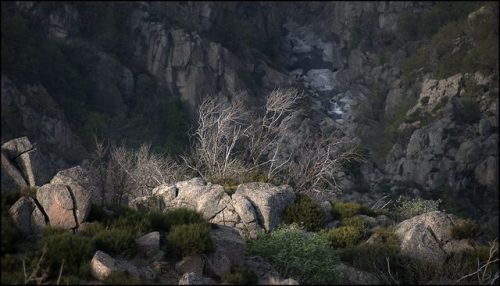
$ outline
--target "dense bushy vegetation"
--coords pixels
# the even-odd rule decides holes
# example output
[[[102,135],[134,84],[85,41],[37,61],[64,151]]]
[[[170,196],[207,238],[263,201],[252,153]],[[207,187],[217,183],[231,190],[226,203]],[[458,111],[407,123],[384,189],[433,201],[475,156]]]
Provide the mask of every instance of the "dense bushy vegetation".
[[[214,246],[210,234],[210,226],[205,223],[192,223],[190,224],[182,224],[173,226],[168,235],[167,236],[167,240],[169,248],[176,253],[182,256],[185,256],[195,254],[207,253],[214,250]]]
[[[424,44],[409,58],[401,65],[403,76],[408,78],[416,69],[423,68],[423,73],[431,72],[436,78],[445,78],[457,73],[482,71],[487,74],[498,74],[498,3],[494,2],[486,3],[484,7],[480,12],[470,19],[465,17],[476,8],[478,8],[480,3],[462,2],[458,5],[447,2],[439,5],[423,18],[428,18],[423,25],[425,32],[428,36],[432,35],[430,42]],[[466,42],[460,39],[468,39]]]
[[[24,237],[20,235],[7,213],[13,199],[2,195],[2,283],[13,284],[24,283],[26,278],[23,272],[22,266],[25,262],[28,276],[33,273],[33,283],[37,279],[44,282],[55,282],[59,277],[59,272],[62,268],[63,272],[60,283],[78,284],[90,280],[90,261],[97,250],[101,250],[116,258],[129,259],[138,254],[135,239],[139,236],[151,231],[159,231],[166,234],[170,252],[182,255],[190,253],[205,253],[213,250],[213,243],[209,234],[210,226],[198,212],[185,209],[178,209],[165,213],[141,213],[123,206],[106,207],[93,205],[89,217],[90,222],[81,227],[82,229],[75,234],[68,230],[45,228],[39,237]],[[140,280],[123,273],[117,273],[105,280],[106,284],[122,283],[131,284],[139,284]],[[22,252],[21,256],[13,253]]]
[[[269,234],[265,234],[254,240],[251,240],[248,245],[249,252],[261,256],[272,263],[280,273],[286,277],[294,277],[300,284],[326,284],[335,282],[336,275],[332,267],[337,261],[337,256],[334,250],[328,244],[327,240],[318,234],[306,235],[302,229],[295,225],[280,227]]]
[[[402,220],[406,219],[425,213],[433,211],[440,211],[439,206],[441,202],[441,199],[435,200],[427,200],[420,198],[415,198],[411,199],[407,197],[401,197],[397,198],[395,205],[395,212],[399,219]]]
[[[239,266],[241,267],[234,267],[231,271],[231,272],[225,275],[222,280],[230,284],[237,285],[256,285],[258,280],[258,278],[256,274],[251,270],[245,267]]]
[[[78,134],[87,149],[91,149],[94,132],[118,142],[127,137],[127,143],[135,147],[142,143],[144,138],[151,138],[155,151],[173,154],[184,150],[187,142],[188,119],[180,102],[168,96],[154,97],[160,92],[153,77],[130,63],[132,49],[126,39],[130,34],[128,21],[133,3],[81,3],[75,4],[81,19],[79,28],[84,38],[118,59],[135,73],[135,86],[132,100],[126,102],[129,115],[125,116],[125,110],[120,111],[115,102],[111,102],[108,96],[99,95],[95,76],[100,57],[96,48],[77,40],[70,43],[51,39],[42,31],[44,26],[32,17],[28,17],[8,3],[2,3],[2,71],[19,85],[28,84],[42,84],[47,90],[49,94],[38,94],[29,100],[47,115],[54,116],[58,106],[64,111],[72,129]],[[162,116],[144,116],[148,108],[146,99],[157,101],[155,107]],[[11,113],[16,111],[11,109],[9,113],[2,113],[2,120],[13,133],[17,128],[10,128],[17,123],[12,120]],[[48,9],[58,9],[47,2],[39,4]]]
[[[292,223],[296,223],[304,227],[308,230],[312,231],[316,231],[323,227],[324,223],[324,216],[323,211],[311,198],[306,195],[298,193],[296,197],[294,204],[287,207],[284,214],[284,222],[289,224]]]

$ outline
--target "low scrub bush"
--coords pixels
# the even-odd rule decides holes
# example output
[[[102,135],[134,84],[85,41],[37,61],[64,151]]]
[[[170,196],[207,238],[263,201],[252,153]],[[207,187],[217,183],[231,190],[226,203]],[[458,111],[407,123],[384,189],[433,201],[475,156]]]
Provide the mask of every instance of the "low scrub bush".
[[[67,231],[59,233],[55,232],[49,235],[45,235],[39,242],[39,249],[47,248],[46,261],[52,272],[51,275],[58,275],[57,271],[60,269],[62,261],[64,260],[64,273],[69,274],[73,274],[80,277],[87,277],[90,273],[89,268],[89,264],[95,252],[94,244],[91,238],[83,236],[75,235]]]
[[[93,238],[95,245],[96,250],[100,250],[105,252],[111,255],[111,256],[122,255],[130,257],[136,252],[135,237],[131,232],[125,229],[109,229],[98,232]]]
[[[168,245],[174,253],[182,256],[205,253],[211,252],[214,248],[214,245],[210,235],[210,226],[205,223],[194,223],[190,224],[174,225],[167,236],[167,241]]]
[[[306,195],[302,194],[297,194],[294,204],[287,207],[284,214],[284,222],[288,224],[292,223],[296,223],[303,226],[308,230],[315,231],[323,227],[324,223],[324,216],[323,211],[311,198]]]
[[[201,224],[206,223],[206,220],[204,219],[202,214],[193,210],[185,208],[177,208],[164,213],[160,213],[154,212],[149,215],[149,219],[153,230],[159,231],[163,231],[167,232],[174,226],[178,225],[199,223]]]
[[[229,284],[240,285],[256,285],[258,280],[258,278],[254,271],[251,270],[245,267],[236,267],[231,270],[231,272],[227,274],[223,277],[223,281],[229,283]]]
[[[344,226],[336,228],[325,231],[322,233],[329,242],[332,247],[337,248],[343,248],[356,245],[360,242],[364,235],[364,231],[356,227],[350,226]]]
[[[441,199],[436,200],[427,200],[420,198],[409,199],[409,198],[400,196],[396,201],[396,215],[398,219],[403,220],[408,219],[421,214],[430,212],[435,211],[439,211],[439,206],[441,202]]]
[[[360,214],[368,215],[370,216],[374,215],[373,211],[372,211],[368,208],[356,202],[346,202],[344,203],[336,203],[332,204],[332,216],[336,219],[341,219],[351,217]]]
[[[270,233],[264,234],[254,240],[250,240],[248,244],[248,251],[252,254],[261,256],[268,261],[285,277],[292,277],[298,280],[299,284],[330,284],[335,282],[336,275],[332,266],[338,262],[336,252],[329,245],[327,240],[322,236],[318,234],[305,234],[303,229],[295,224],[280,227]]]
[[[342,226],[351,226],[363,231],[367,230],[369,226],[366,220],[363,218],[359,216],[355,216],[353,217],[343,218],[341,222]]]
[[[450,231],[451,232],[451,236],[455,239],[460,239],[475,238],[479,235],[480,231],[480,229],[479,225],[472,220],[470,219],[466,219],[468,220],[462,220],[452,227]]]

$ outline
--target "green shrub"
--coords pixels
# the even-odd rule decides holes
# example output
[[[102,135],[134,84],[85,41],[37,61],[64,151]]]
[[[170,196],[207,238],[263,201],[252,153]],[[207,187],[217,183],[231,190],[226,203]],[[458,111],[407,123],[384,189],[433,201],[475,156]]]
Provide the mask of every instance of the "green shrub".
[[[96,250],[100,250],[105,252],[113,256],[118,255],[123,255],[129,257],[135,254],[136,249],[135,240],[135,236],[131,232],[126,229],[109,229],[98,232],[93,238],[95,245]]]
[[[378,228],[374,230],[372,235],[370,239],[373,243],[378,244],[387,245],[393,247],[398,247],[399,243],[399,240],[394,231],[386,228]]]
[[[146,213],[140,213],[131,209],[126,209],[123,214],[116,213],[111,220],[110,227],[111,228],[127,229],[134,235],[142,234],[148,232],[152,230],[151,224]]]
[[[341,219],[351,217],[360,214],[368,215],[370,216],[374,214],[371,210],[364,206],[356,202],[347,202],[343,203],[334,203],[332,206],[332,216],[336,219]]]
[[[39,245],[38,249],[42,249],[45,245],[47,248],[46,259],[47,263],[51,270],[53,275],[58,275],[56,273],[59,269],[63,260],[64,260],[64,273],[69,274],[73,274],[80,277],[84,277],[90,275],[89,264],[95,252],[95,248],[92,239],[84,236],[75,235],[69,232],[65,232],[59,233],[55,232],[49,235],[45,234],[43,238],[39,241]]]
[[[369,226],[365,219],[359,216],[353,216],[355,217],[350,217],[342,219],[341,222],[342,226],[351,226],[363,231],[367,230]]]
[[[344,248],[349,246],[353,246],[359,243],[363,237],[363,231],[356,227],[350,226],[344,226],[336,228],[325,231],[322,233],[329,242],[332,247],[337,248]]]
[[[222,280],[230,284],[241,285],[256,285],[258,281],[258,278],[254,271],[251,270],[245,267],[244,267],[239,266],[232,269],[231,271],[232,272],[225,275]]]
[[[1,285],[5,285],[24,284],[24,279],[25,281],[24,275],[22,269],[22,263],[21,259],[14,255],[9,254],[5,255],[2,254],[1,261]],[[3,228],[3,223],[2,226]]]
[[[294,277],[301,284],[327,284],[334,283],[336,275],[332,267],[338,260],[335,251],[328,245],[328,241],[320,235],[316,234],[305,234],[301,228],[294,224],[286,226],[282,226],[271,232],[260,236],[254,240],[250,240],[248,244],[248,251],[252,254],[261,256],[268,261],[285,277]]]
[[[480,107],[475,98],[469,97],[461,97],[460,99],[461,107],[457,109],[457,113],[456,118],[458,122],[463,123],[469,124],[473,124],[479,121],[481,117],[481,112]]]
[[[440,199],[436,200],[426,200],[419,198],[410,199],[406,197],[400,196],[396,201],[396,214],[400,220],[404,220],[421,214],[430,212],[435,211],[439,211],[439,205],[442,201]]]
[[[90,237],[93,237],[99,233],[105,230],[104,226],[99,222],[88,223],[81,231],[79,228],[79,233],[82,235]]]
[[[153,212],[149,214],[149,220],[151,224],[152,229],[156,231],[163,231],[168,232],[173,226],[186,224],[201,223],[207,223],[202,214],[193,210],[185,208],[176,208],[165,213],[161,213]]]
[[[475,238],[479,235],[480,231],[480,229],[479,225],[472,220],[470,219],[466,219],[468,220],[462,220],[452,227],[450,231],[451,232],[451,236],[455,239],[460,239]]]
[[[168,245],[174,253],[184,256],[188,255],[206,253],[210,252],[214,249],[214,245],[210,235],[210,226],[205,223],[193,223],[191,224],[174,225],[167,236],[167,241]]]
[[[136,276],[132,275],[127,272],[114,272],[108,276],[103,282],[107,285],[141,285],[143,284],[140,279]]]
[[[17,249],[17,244],[22,237],[20,232],[16,227],[13,220],[7,212],[2,212],[1,221],[1,254],[2,256],[7,253],[14,253]]]
[[[284,222],[288,224],[292,223],[296,223],[303,226],[308,230],[315,231],[323,227],[324,223],[324,216],[323,211],[311,198],[306,195],[302,194],[297,194],[295,201],[292,205],[288,206],[285,210],[284,217]]]

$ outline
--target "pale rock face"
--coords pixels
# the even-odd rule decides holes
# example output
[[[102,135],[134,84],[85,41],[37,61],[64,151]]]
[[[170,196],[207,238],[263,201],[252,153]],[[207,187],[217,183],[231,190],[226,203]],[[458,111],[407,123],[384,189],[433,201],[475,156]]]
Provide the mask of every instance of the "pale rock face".
[[[285,185],[277,187],[267,183],[261,183],[248,183],[239,185],[235,193],[246,197],[255,208],[259,221],[266,230],[272,230],[281,223],[284,210],[289,205],[293,203],[295,199],[295,195],[289,186]]]
[[[40,204],[48,216],[51,227],[69,229],[78,227],[75,217],[73,210],[74,210],[74,206],[72,196],[66,185],[60,184],[46,184],[38,189],[36,196]]]
[[[157,231],[153,232],[151,232],[141,236],[136,239],[136,243],[140,253],[144,256],[148,257],[153,256],[159,252],[160,250],[160,233]]]
[[[90,263],[90,268],[92,276],[97,279],[101,281],[106,279],[110,275],[115,272],[121,272],[125,271],[134,276],[146,278],[147,274],[142,276],[141,273],[146,271],[140,271],[136,266],[131,263],[127,261],[123,261],[115,259],[106,253],[102,251],[98,250],[95,254]]]
[[[65,185],[71,193],[74,204],[74,208],[76,212],[77,219],[79,224],[85,221],[89,214],[92,202],[92,193],[86,189],[75,180],[70,177],[65,176],[58,173],[50,182],[52,184],[61,184]]]
[[[8,141],[1,145],[2,153],[3,155],[4,153],[6,158],[3,161],[6,159],[18,166],[16,169],[21,172],[23,179],[29,186],[34,187],[35,185],[35,178],[33,173],[31,161],[29,152],[33,151],[34,147],[30,141],[27,137],[20,137]],[[6,165],[6,169],[10,170],[9,174],[12,173],[14,180],[19,182],[17,184],[21,183],[16,172],[9,167],[7,161],[3,164]]]
[[[32,198],[21,197],[17,202],[13,204],[9,210],[9,213],[13,220],[17,228],[25,235],[29,235],[35,232],[41,228],[45,226],[45,221],[42,214],[36,205]],[[38,217],[40,214],[43,217]]]
[[[473,247],[468,240],[454,240],[451,235],[451,229],[456,223],[457,217],[453,215],[437,211],[422,214],[404,221],[397,225],[395,232],[400,241],[400,246],[402,253],[415,258],[437,263],[442,263],[448,254],[463,249],[472,249]]]
[[[91,202],[99,204],[102,202],[101,191],[96,182],[92,179],[92,175],[90,173],[87,169],[77,165],[77,166],[59,171],[56,175],[52,178],[51,183],[55,183],[70,184],[78,184],[82,186],[87,192],[91,194]],[[84,193],[83,202],[87,201],[87,195]]]
[[[418,103],[406,113],[408,117],[415,113],[419,111],[424,112],[431,114],[435,108],[445,100],[455,96],[459,96],[460,87],[460,83],[464,75],[460,74],[455,75],[443,80],[427,79],[422,83],[422,89],[419,95]]]

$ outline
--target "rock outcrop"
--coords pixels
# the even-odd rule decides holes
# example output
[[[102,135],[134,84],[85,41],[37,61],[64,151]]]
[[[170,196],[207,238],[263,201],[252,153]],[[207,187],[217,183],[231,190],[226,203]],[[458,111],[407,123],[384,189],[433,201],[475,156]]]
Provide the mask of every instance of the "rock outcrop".
[[[440,263],[444,262],[448,254],[461,251],[465,249],[469,250],[474,249],[473,244],[468,240],[455,240],[451,235],[451,228],[456,224],[458,219],[456,216],[437,211],[425,213],[402,222],[396,226],[395,234],[399,237],[401,252],[404,254],[414,258],[431,262]]]
[[[200,178],[194,178],[190,180],[179,182],[171,186],[165,185],[161,185],[155,188],[152,192],[153,196],[145,197],[140,197],[131,201],[131,206],[136,207],[149,208],[149,202],[151,198],[161,198],[166,209],[184,207],[196,210],[202,213],[206,219],[213,223],[230,226],[235,228],[239,231],[241,235],[248,237],[255,237],[259,231],[264,229],[270,230],[280,224],[282,219],[282,214],[287,206],[294,202],[295,196],[292,190],[289,186],[274,186],[270,184],[262,183],[250,183],[240,185],[234,194],[230,196],[225,192],[222,186],[205,182]]]
[[[230,272],[232,267],[236,266],[240,266],[244,264],[244,260],[246,245],[244,240],[237,231],[227,226],[217,226],[217,228],[211,231],[211,236],[215,246],[215,252],[207,255],[207,272],[218,277],[222,277]]]

